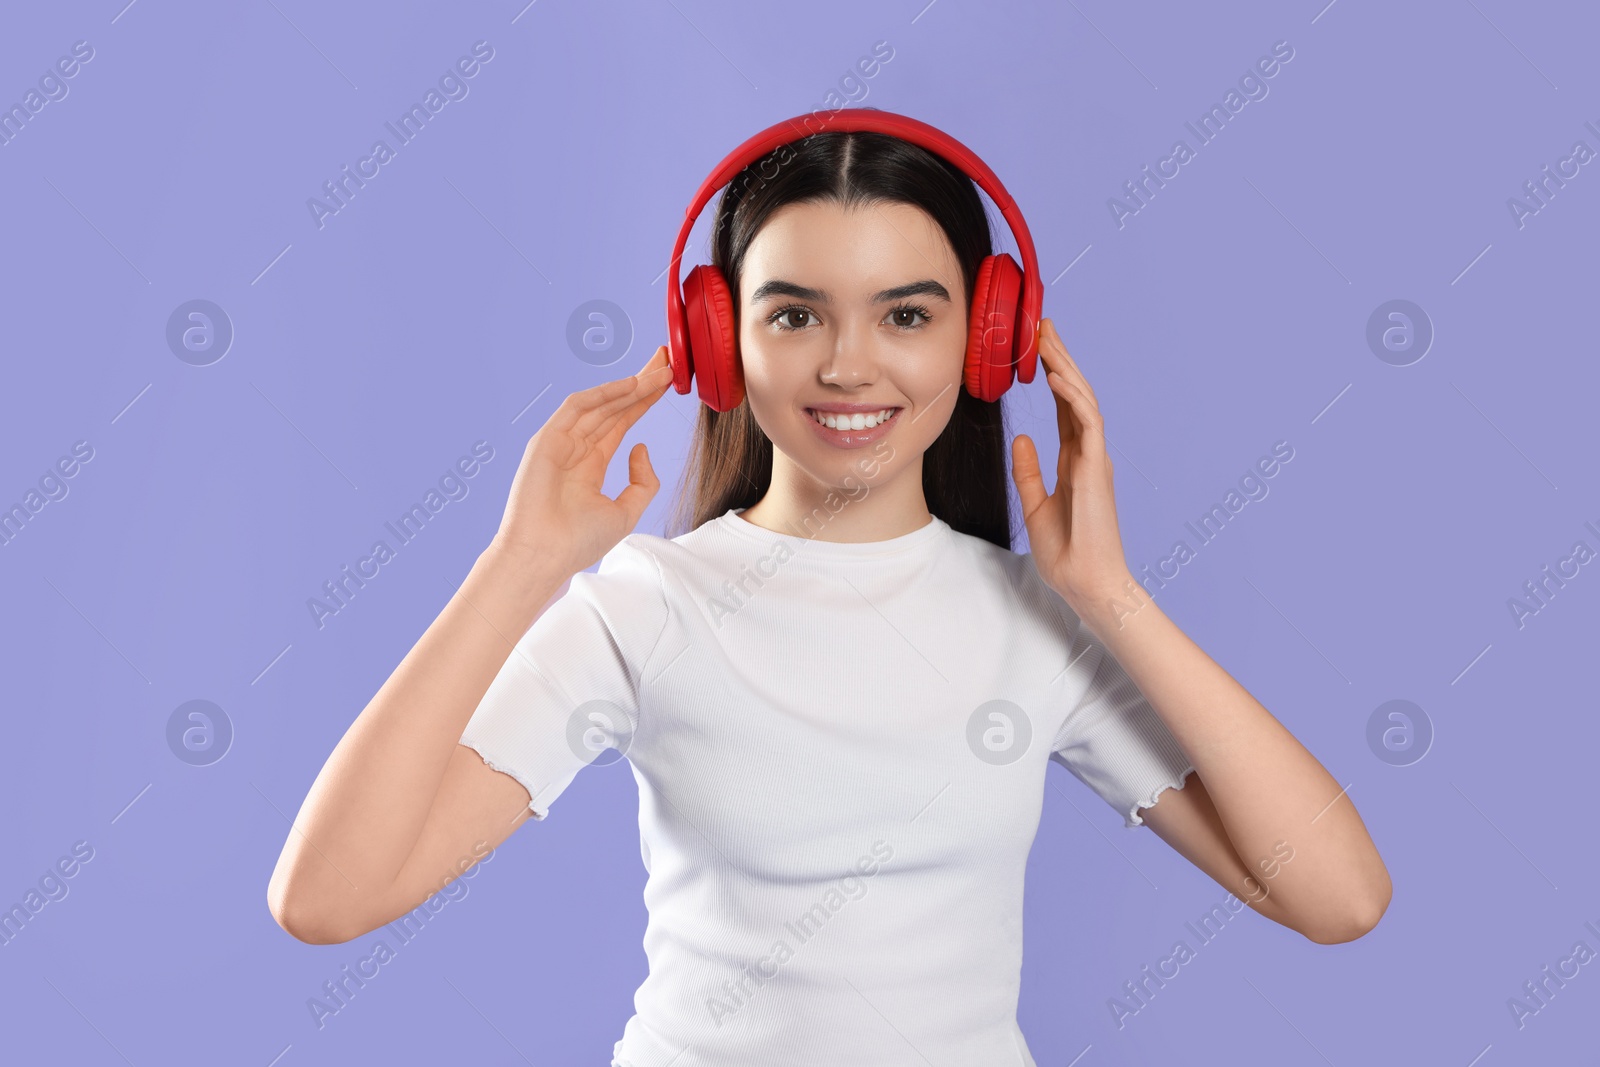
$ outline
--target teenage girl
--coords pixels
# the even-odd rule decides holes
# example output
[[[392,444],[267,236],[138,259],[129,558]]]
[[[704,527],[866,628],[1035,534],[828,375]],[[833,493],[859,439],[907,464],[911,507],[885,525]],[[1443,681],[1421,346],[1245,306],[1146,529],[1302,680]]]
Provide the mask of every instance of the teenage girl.
[[[708,388],[707,352],[693,351],[703,399],[672,538],[633,532],[660,486],[643,443],[629,450],[629,485],[613,499],[601,492],[608,465],[626,432],[675,382],[686,392],[689,355],[661,346],[637,374],[570,394],[526,446],[499,529],[448,604],[353,723],[313,784],[271,879],[268,901],[279,924],[309,944],[350,941],[408,912],[530,818],[542,820],[579,769],[625,753],[639,788],[649,971],[613,1055],[614,1067],[825,1063],[1034,1065],[1015,1018],[1020,979],[1023,873],[1041,811],[1046,763],[1063,765],[1135,826],[1144,825],[1263,916],[1322,944],[1352,940],[1375,926],[1390,900],[1390,878],[1348,794],[1267,710],[1176,627],[1132,577],[1122,552],[1098,399],[1049,319],[1027,329],[1053,394],[1060,440],[1054,492],[1047,491],[1032,440],[1016,434],[1009,455],[1030,553],[1014,553],[1002,404],[975,394],[973,307],[993,285],[991,231],[970,170],[929,149],[931,126],[863,110],[856,125],[806,136],[740,169],[716,208],[712,258],[732,307],[706,292],[687,309],[724,334],[735,362]]]

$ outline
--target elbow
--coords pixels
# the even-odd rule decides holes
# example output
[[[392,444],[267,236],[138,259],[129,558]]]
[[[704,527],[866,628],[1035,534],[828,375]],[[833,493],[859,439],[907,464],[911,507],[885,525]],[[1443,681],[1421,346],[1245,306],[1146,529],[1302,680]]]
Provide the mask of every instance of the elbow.
[[[357,935],[348,932],[341,925],[329,921],[325,916],[285,907],[273,907],[271,911],[274,919],[283,930],[298,941],[310,945],[329,945],[347,942]]]
[[[274,920],[286,933],[303,943],[313,945],[326,945],[344,943],[360,935],[356,932],[350,932],[345,924],[337,921],[324,910],[311,906],[287,893],[274,881],[268,886],[268,908]]]
[[[1382,885],[1372,894],[1356,903],[1345,913],[1336,917],[1329,917],[1301,929],[1301,933],[1311,942],[1327,945],[1345,943],[1359,939],[1374,929],[1386,911],[1392,895],[1392,887],[1386,875]]]
[[[353,939],[354,935],[345,932],[341,928],[312,917],[293,916],[275,911],[274,918],[285,931],[297,940],[307,945],[327,945],[340,944]]]
[[[1322,945],[1341,944],[1356,940],[1369,932],[1376,924],[1376,919],[1360,919],[1339,923],[1324,923],[1302,929],[1301,933],[1311,942]]]

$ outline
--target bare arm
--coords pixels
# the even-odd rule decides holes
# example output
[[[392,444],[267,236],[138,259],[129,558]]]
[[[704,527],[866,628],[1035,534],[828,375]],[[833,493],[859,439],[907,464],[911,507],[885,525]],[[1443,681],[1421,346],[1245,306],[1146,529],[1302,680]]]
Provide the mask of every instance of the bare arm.
[[[1312,754],[1258,701],[1179,629],[1129,577],[1122,584],[1138,607],[1106,598],[1103,612],[1089,607],[1083,617],[1160,715],[1195,767],[1205,791],[1166,791],[1145,818],[1164,840],[1242,898],[1249,899],[1243,878],[1249,872],[1273,904],[1255,909],[1322,944],[1354,940],[1374,927],[1390,902],[1391,884],[1387,870],[1350,797]]]
[[[1273,889],[1284,865],[1292,861],[1297,853],[1287,841],[1274,842],[1274,852],[1257,858],[1252,866],[1245,863],[1233,847],[1203,780],[1197,772],[1190,774],[1182,790],[1163,790],[1155,805],[1142,811],[1143,822],[1173,849],[1255,911],[1289,929],[1296,929],[1297,917],[1285,909]]]
[[[529,793],[512,778],[488,767],[475,752],[457,744],[467,722],[519,638],[566,578],[534,570],[520,574],[492,549],[481,555],[464,582],[339,741],[308,793],[269,883],[268,901],[279,924],[300,940],[316,943],[342,942],[375,928],[415,906],[460,872],[451,868],[481,840],[492,850],[528,817]]]
[[[662,347],[638,374],[572,394],[527,445],[499,531],[449,602],[358,716],[324,764],[300,809],[268,885],[268,905],[280,926],[303,942],[330,943],[350,940],[411,909],[465,871],[529,817],[530,794],[515,779],[486,765],[476,752],[458,743],[466,725],[517,642],[573,575],[589,567],[633,528],[659,485],[642,444],[630,452],[630,483],[614,501],[601,492],[607,463],[628,427],[661,396],[671,377]]]
[[[1038,333],[1039,349],[1056,402],[1060,440],[1056,492],[1046,493],[1034,443],[1020,433],[1013,442],[1014,472],[1038,572],[1101,641],[1159,715],[1193,765],[1198,779],[1181,790],[1165,790],[1144,819],[1176,850],[1264,914],[1320,943],[1348,941],[1372,929],[1388,906],[1392,890],[1389,874],[1351,799],[1308,750],[1240,684],[1190,639],[1136,584],[1126,564],[1115,514],[1113,479],[1097,398],[1049,319],[1043,319]]]

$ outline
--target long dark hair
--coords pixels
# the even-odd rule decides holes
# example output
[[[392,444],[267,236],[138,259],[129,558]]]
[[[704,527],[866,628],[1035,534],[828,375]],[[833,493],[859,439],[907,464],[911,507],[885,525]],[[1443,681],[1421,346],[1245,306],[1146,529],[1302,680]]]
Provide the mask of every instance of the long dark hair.
[[[922,208],[942,227],[961,265],[964,284],[962,305],[969,310],[979,264],[993,250],[989,219],[974,182],[956,166],[929,151],[891,135],[869,131],[818,133],[779,149],[741,171],[722,193],[716,212],[711,259],[732,289],[737,324],[742,261],[757,232],[779,208],[794,202],[835,202],[848,209],[880,202],[903,202]],[[958,384],[958,399],[946,428],[924,453],[922,483],[928,510],[956,530],[1011,549],[1012,531],[1003,401],[982,401]],[[736,508],[752,506],[766,494],[771,482],[773,446],[754,418],[747,399],[723,414],[701,403],[692,446],[676,496],[668,537],[676,536]]]

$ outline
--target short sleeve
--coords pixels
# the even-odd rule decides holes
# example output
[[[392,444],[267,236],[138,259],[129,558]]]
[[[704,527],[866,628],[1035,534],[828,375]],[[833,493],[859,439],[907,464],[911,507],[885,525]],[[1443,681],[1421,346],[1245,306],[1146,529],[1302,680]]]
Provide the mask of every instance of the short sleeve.
[[[596,572],[581,572],[574,576],[567,591],[549,605],[517,643],[464,728],[460,743],[474,749],[486,764],[513,777],[528,790],[533,817],[540,820],[580,771],[608,748],[625,753],[639,719],[641,677],[665,625],[667,613],[658,560],[631,534],[604,556]]]
[[[1126,829],[1144,825],[1138,809],[1154,805],[1159,794],[1168,788],[1183,788],[1185,777],[1195,769],[1164,721],[1107,649],[1058,594],[1041,581],[1030,554],[1025,560],[1025,571],[1055,604],[1069,636],[1068,660],[1072,675],[1089,680],[1052,742],[1050,759],[1068,770],[1123,816]]]

